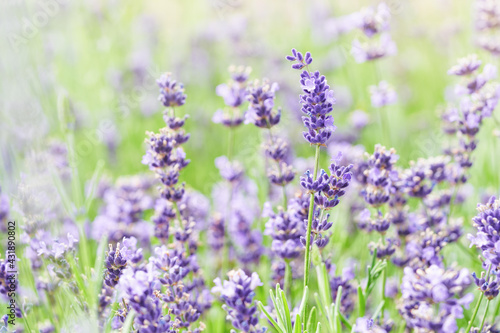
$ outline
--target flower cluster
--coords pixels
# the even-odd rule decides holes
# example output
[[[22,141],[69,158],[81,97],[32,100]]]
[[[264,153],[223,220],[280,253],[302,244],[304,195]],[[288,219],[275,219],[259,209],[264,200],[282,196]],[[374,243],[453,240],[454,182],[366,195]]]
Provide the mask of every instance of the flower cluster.
[[[215,163],[219,170],[221,175],[226,181],[218,183],[213,189],[213,193],[215,208],[215,213],[214,217],[211,221],[209,237],[224,245],[222,230],[230,236],[224,237],[227,245],[232,247],[239,261],[246,267],[251,263],[257,263],[264,250],[262,243],[262,235],[260,231],[252,228],[253,223],[259,213],[259,211],[256,194],[257,189],[255,183],[246,177],[243,169],[241,165],[238,161],[231,161],[225,156],[216,158]],[[228,225],[219,225],[224,222]],[[220,218],[216,217],[220,214]]]
[[[104,204],[101,208],[100,212],[93,222],[92,237],[99,240],[105,234],[111,242],[118,242],[124,237],[135,237],[145,243],[149,243],[149,239],[152,234],[151,226],[143,218],[144,214],[154,206],[154,197],[150,192],[154,179],[142,176],[134,176],[132,177],[122,177],[117,180],[115,186],[103,186],[100,191],[99,195],[102,199]]]
[[[265,217],[269,217],[264,234],[271,236],[273,240],[272,245],[272,251],[280,257],[286,260],[296,258],[302,253],[302,247],[300,243],[300,239],[304,232],[303,227],[303,220],[300,219],[300,215],[297,214],[295,210],[296,205],[290,204],[286,212],[282,207],[278,207],[278,212],[276,213],[272,210],[269,203],[266,203],[266,209]]]
[[[367,167],[363,172],[364,179],[362,181],[364,188],[362,191],[362,195],[367,203],[376,208],[388,202],[390,198],[390,192],[393,182],[398,179],[398,172],[393,167],[399,157],[394,149],[387,150],[383,145],[376,144],[374,154],[368,157]]]
[[[271,128],[279,123],[281,116],[281,109],[274,110],[274,105],[275,93],[279,88],[277,83],[271,83],[267,80],[263,80],[263,83],[256,80],[247,89],[247,98],[249,102],[249,107],[245,115],[245,123],[248,124],[252,123],[256,126],[262,128]]]
[[[265,155],[275,161],[276,167],[271,169],[268,173],[268,178],[271,183],[278,186],[285,186],[294,180],[295,176],[295,172],[292,166],[287,163],[287,159],[288,145],[283,139],[279,138],[274,139],[271,135],[269,142],[264,145]]]
[[[110,258],[114,263],[107,269],[113,271],[108,275],[113,282],[119,274],[118,288],[124,301],[113,322],[114,329],[120,328],[130,310],[134,309],[137,314],[134,320],[134,328],[141,332],[176,332],[176,329],[187,329],[192,332],[200,332],[203,328],[203,324],[194,329],[194,324],[205,310],[209,308],[211,301],[198,265],[196,255],[197,246],[195,218],[202,220],[206,213],[194,207],[184,189],[184,184],[178,185],[180,172],[189,163],[180,145],[186,142],[190,136],[185,134],[182,128],[185,119],[175,118],[173,107],[184,104],[183,90],[175,87],[182,87],[166,76],[158,81],[160,88],[160,98],[168,108],[163,116],[167,126],[161,129],[159,134],[149,133],[148,149],[142,161],[152,169],[163,186],[160,188],[161,198],[157,201],[153,220],[156,226],[155,235],[165,244],[172,238],[172,243],[156,248],[155,255],[150,258],[148,263],[139,263],[142,256],[131,241],[124,241],[124,246]],[[122,269],[127,256],[133,264]],[[164,307],[168,308],[168,314],[163,311]]]
[[[494,197],[491,197],[487,203],[478,205],[477,209],[479,213],[473,219],[473,225],[477,230],[476,235],[469,234],[468,237],[471,243],[471,248],[474,244],[482,253],[486,267],[491,265],[494,270],[500,269],[500,251],[499,247],[500,243],[500,237],[498,234],[500,230],[500,200],[498,200]]]
[[[221,124],[227,127],[236,127],[242,124],[246,117],[246,113],[241,113],[240,108],[247,99],[247,81],[251,70],[249,67],[241,66],[230,66],[229,70],[231,74],[231,81],[228,83],[221,84],[216,87],[216,94],[224,99],[224,103],[229,107],[224,110],[220,109],[215,112],[212,119],[213,122]]]
[[[137,249],[137,240],[134,238],[124,238],[121,247],[119,242],[114,249],[113,244],[109,244],[109,250],[106,255],[105,262],[105,266],[106,270],[104,274],[104,281],[99,298],[99,312],[104,316],[104,310],[110,303],[114,295],[116,285],[117,285],[121,276],[127,265],[139,263],[143,258],[142,249]]]
[[[166,73],[161,76],[157,81],[158,85],[160,89],[160,94],[158,98],[163,104],[166,107],[173,107],[185,105],[186,95],[184,92],[184,88],[183,84],[179,83],[172,79],[170,73]]]
[[[389,21],[391,17],[389,7],[384,3],[380,3],[376,8],[372,7],[362,9],[360,12],[356,14],[356,25],[364,34],[367,38],[367,42],[361,42],[357,39],[353,40],[351,53],[356,61],[360,63],[377,59],[396,54],[397,48],[388,31],[390,27]]]
[[[333,111],[333,105],[335,102],[333,91],[327,83],[325,76],[321,75],[318,71],[314,72],[307,71],[302,72],[300,78],[300,83],[304,94],[300,95],[301,111],[306,115],[302,117],[303,123],[307,130],[303,135],[308,142],[313,145],[325,145],[330,138],[335,129],[333,117],[329,114]],[[298,69],[307,68],[313,62],[310,53],[306,53],[305,57],[299,52],[292,48],[292,56],[287,56],[287,60],[295,62],[291,68]]]
[[[492,274],[490,271],[490,276],[486,276],[485,272],[482,272],[480,277],[477,277],[474,271],[472,274],[475,283],[478,288],[485,296],[488,300],[492,300],[494,298],[499,295],[500,289],[500,283],[497,271],[493,271]]]
[[[454,164],[454,169],[450,170],[457,182],[466,182],[465,172],[473,165],[472,154],[476,149],[477,145],[477,135],[482,125],[485,118],[489,118],[500,100],[500,84],[491,80],[496,77],[497,71],[496,67],[490,64],[485,65],[482,72],[478,73],[481,63],[474,54],[458,60],[458,64],[451,68],[448,73],[451,75],[455,75],[461,78],[461,83],[456,86],[455,91],[456,95],[460,98],[458,106],[448,108],[443,116],[445,123],[444,127],[446,133],[455,134],[458,140],[458,146],[445,149],[445,153],[453,158]]]
[[[393,88],[386,81],[382,81],[377,85],[369,86],[369,90],[371,95],[371,103],[373,107],[377,108],[381,108],[387,105],[394,104],[397,99],[397,95]]]
[[[222,300],[225,304],[223,307],[227,313],[228,319],[236,329],[242,332],[253,333],[266,332],[266,328],[260,328],[258,324],[259,320],[257,313],[257,307],[253,301],[255,294],[254,290],[262,284],[256,272],[249,276],[242,270],[238,270],[233,270],[228,273],[229,280],[221,282],[220,277],[214,280],[215,285],[212,289],[212,293],[219,294]]]
[[[477,32],[477,45],[495,56],[500,55],[500,43],[499,39],[500,29],[500,4],[494,0],[476,0],[476,13],[475,24]]]
[[[329,169],[331,174],[329,176],[322,168],[316,180],[313,180],[311,173],[308,170],[300,179],[300,183],[303,188],[310,193],[315,193],[314,202],[318,207],[325,210],[329,210],[338,205],[341,197],[345,195],[347,187],[349,187],[352,177],[352,171],[353,165],[343,166],[338,163],[340,163],[341,155],[339,155],[330,165]]]
[[[356,288],[352,281],[355,279],[354,267],[345,267],[340,275],[335,275],[336,266],[330,262],[326,262],[327,269],[329,274],[329,279],[331,291],[332,299],[336,299],[339,286],[343,287],[342,288],[341,303],[341,312],[344,314],[348,314],[352,312],[356,303],[357,293]]]
[[[463,318],[463,307],[467,307],[472,300],[472,295],[468,294],[464,295],[466,289],[471,282],[469,277],[469,273],[467,269],[456,270],[451,268],[446,270],[435,265],[429,267],[424,269],[414,269],[408,266],[404,270],[404,275],[401,289],[402,295],[402,302],[400,305],[400,312],[407,322],[409,328],[433,331],[441,333],[455,332],[459,330],[455,319]]]

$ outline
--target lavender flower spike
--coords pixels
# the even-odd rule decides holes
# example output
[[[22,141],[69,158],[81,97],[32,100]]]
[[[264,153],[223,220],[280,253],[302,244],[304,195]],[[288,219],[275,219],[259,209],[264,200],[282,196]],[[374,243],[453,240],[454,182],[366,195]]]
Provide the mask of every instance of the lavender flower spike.
[[[325,145],[330,138],[335,129],[333,116],[329,115],[333,110],[333,105],[335,102],[334,94],[327,82],[326,78],[317,71],[316,72],[302,71],[300,78],[300,83],[304,94],[300,95],[301,111],[306,115],[301,118],[307,130],[303,134],[304,138],[312,145]],[[301,69],[312,63],[312,58],[308,52],[304,58],[301,53],[293,49],[292,52],[293,56],[287,56],[287,60],[298,62],[291,67],[297,69]]]
[[[477,231],[476,235],[469,234],[468,238],[471,242],[471,247],[474,245],[482,251],[486,266],[492,265],[492,269],[496,270],[500,269],[500,239],[498,235],[500,231],[500,201],[493,196],[489,200],[486,204],[477,206],[478,215],[473,218],[473,224]]]
[[[184,94],[184,88],[183,84],[177,82],[171,79],[171,73],[166,73],[161,76],[157,81],[158,85],[160,89],[160,94],[158,99],[162,102],[165,107],[170,107],[181,106],[185,104],[186,94]]]
[[[260,328],[258,325],[259,319],[257,315],[257,308],[253,301],[255,294],[254,290],[258,287],[264,285],[255,271],[251,276],[247,276],[243,270],[233,270],[228,273],[229,280],[222,282],[219,277],[214,280],[215,285],[212,289],[212,293],[220,294],[221,299],[226,303],[222,307],[227,313],[227,319],[230,320],[235,328],[243,332],[250,333],[262,333],[266,331],[266,328]]]

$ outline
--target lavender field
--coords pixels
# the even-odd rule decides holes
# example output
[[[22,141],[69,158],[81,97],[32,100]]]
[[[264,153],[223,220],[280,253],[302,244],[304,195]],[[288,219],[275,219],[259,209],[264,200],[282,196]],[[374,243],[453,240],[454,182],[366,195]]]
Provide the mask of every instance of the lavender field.
[[[362,0],[342,1],[182,0],[144,1],[122,0],[6,0],[0,3],[0,247],[0,333],[189,332],[287,333],[394,332],[472,333],[500,332],[500,109],[500,0]]]

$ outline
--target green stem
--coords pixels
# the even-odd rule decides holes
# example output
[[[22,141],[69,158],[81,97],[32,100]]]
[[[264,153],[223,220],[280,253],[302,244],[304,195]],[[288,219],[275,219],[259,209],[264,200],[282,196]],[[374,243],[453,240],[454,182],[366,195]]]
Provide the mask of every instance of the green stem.
[[[493,323],[494,321],[497,317],[500,311],[500,298],[499,300],[498,298],[496,307],[493,313],[492,320]]]
[[[309,279],[310,263],[311,258],[310,257],[311,237],[312,221],[314,206],[314,193],[311,193],[309,210],[308,215],[308,219],[306,237],[305,263],[304,272],[304,287],[308,286]],[[320,147],[321,146],[317,145],[315,155],[315,163],[313,176],[313,180],[316,180],[318,171],[320,151]]]
[[[383,321],[384,315],[384,310],[386,301],[387,303],[386,296],[386,287],[387,269],[387,265],[386,265],[383,270],[382,273],[382,298],[383,304],[381,310],[381,321]],[[383,235],[381,237],[382,243],[385,247],[385,240]]]
[[[472,316],[470,320],[466,330],[465,332],[470,332],[471,329],[474,321],[477,315],[479,308],[484,296],[484,293],[481,293],[475,308]]]
[[[284,184],[280,185],[282,186],[283,204],[283,209],[286,210],[287,208],[287,200],[286,189]],[[271,127],[268,123],[268,127],[271,144],[274,145],[275,143],[271,128]],[[278,172],[278,176],[281,178],[282,175],[280,161],[278,160],[274,161],[276,162]]]
[[[386,291],[386,276],[387,266],[385,266],[382,272],[382,299],[383,303],[381,311],[381,321],[383,321],[384,315],[384,309],[386,301],[386,295],[385,297]]]
[[[286,188],[283,184],[282,188],[283,202],[283,207],[286,211],[287,207],[287,201]]]
[[[478,332],[481,333],[485,323],[486,317],[487,316],[490,304],[491,299],[488,299],[486,305],[485,311],[482,319],[480,327]]]
[[[285,260],[285,278],[284,276],[285,282],[285,287],[284,285],[286,295],[289,300],[291,301],[292,293],[291,294],[292,286],[292,273],[291,269],[290,260],[286,259]]]
[[[470,332],[471,328],[476,317],[481,303],[484,297],[484,293],[482,292],[481,291],[480,297],[477,303],[472,316],[470,320],[467,328],[465,332],[467,333]],[[492,266],[491,264],[490,264],[486,273],[486,274],[485,278],[487,282],[489,280],[489,276]],[[488,300],[488,304],[489,306],[489,302]]]
[[[232,157],[233,146],[234,144],[234,129],[231,127],[230,126],[228,133],[228,147],[227,156],[230,161]]]

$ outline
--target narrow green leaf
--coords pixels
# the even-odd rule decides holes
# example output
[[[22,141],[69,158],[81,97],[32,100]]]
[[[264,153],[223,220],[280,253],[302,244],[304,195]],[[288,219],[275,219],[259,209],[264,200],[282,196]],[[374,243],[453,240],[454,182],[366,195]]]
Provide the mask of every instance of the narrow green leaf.
[[[301,333],[302,329],[302,325],[301,318],[299,314],[297,314],[295,318],[295,324],[294,326],[293,333]]]
[[[317,325],[316,333],[321,333],[321,324],[319,321]]]
[[[307,286],[304,289],[301,304],[299,310],[299,312],[301,315],[302,320],[304,321],[303,323],[305,324],[307,319],[306,314],[307,303],[309,295],[309,290]]]
[[[128,314],[125,321],[123,326],[122,333],[129,333],[132,328],[136,312],[132,309]]]
[[[340,318],[342,322],[348,329],[348,330],[352,330],[352,326],[346,317],[341,313],[338,314],[340,314]]]
[[[336,332],[338,333],[342,331],[342,329],[340,319],[340,314],[339,316],[340,310],[341,299],[342,291],[342,286],[339,286],[337,290],[337,294],[336,296],[334,313],[333,318],[334,316],[334,322],[336,326]]]
[[[267,311],[262,303],[263,302],[258,301],[257,304],[260,310],[262,311],[269,321],[274,327],[276,329],[281,333],[287,333],[282,331],[282,330],[269,312]]]
[[[358,317],[364,317],[365,313],[365,298],[363,294],[363,291],[361,286],[358,286],[358,291],[357,289],[358,297]]]
[[[384,301],[383,299],[371,317],[375,319],[380,313],[385,303],[385,299]]]
[[[281,300],[284,308],[285,317],[286,321],[287,332],[293,333],[292,332],[292,328],[291,317],[288,305],[284,291],[280,289]]]
[[[309,317],[307,322],[306,329],[308,332],[312,332],[312,330],[315,324],[317,321],[317,312],[316,307],[313,306],[309,314]]]
[[[84,207],[85,205],[85,210],[88,212],[93,201],[95,197],[95,194],[99,181],[103,168],[105,164],[103,160],[99,160],[97,163],[91,179],[89,185],[89,192],[87,193],[87,197],[85,200]]]

